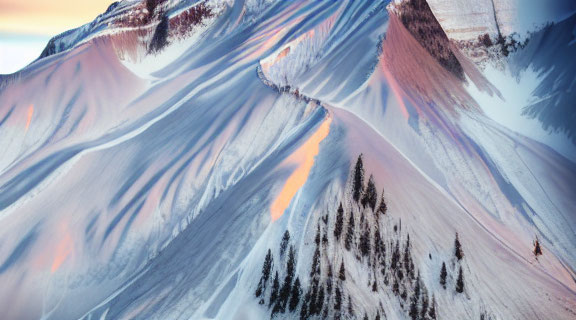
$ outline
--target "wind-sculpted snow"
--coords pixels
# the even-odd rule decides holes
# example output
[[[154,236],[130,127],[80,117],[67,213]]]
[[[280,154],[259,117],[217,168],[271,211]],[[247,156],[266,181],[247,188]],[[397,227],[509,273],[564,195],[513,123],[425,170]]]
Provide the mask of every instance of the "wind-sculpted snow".
[[[62,47],[2,81],[0,95],[0,304],[3,319],[256,319],[270,316],[253,294],[266,249],[274,249],[287,229],[298,251],[296,270],[305,285],[312,251],[310,247],[319,216],[331,220],[340,200],[350,198],[347,182],[353,162],[361,153],[379,191],[385,189],[390,221],[400,221],[412,238],[414,261],[427,288],[435,294],[439,318],[476,318],[487,309],[497,317],[507,319],[544,318],[571,319],[576,311],[574,208],[574,163],[547,146],[515,132],[485,115],[482,97],[499,98],[498,91],[460,52],[453,51],[463,68],[464,80],[450,73],[416,41],[393,14],[386,11],[387,1],[223,1],[161,1],[153,16],[143,12],[144,2],[126,1],[112,7],[73,42],[58,37]],[[384,298],[387,317],[406,318],[404,307],[384,289],[377,298],[363,284],[369,274],[349,255],[345,263],[359,281],[346,287],[355,295],[355,304],[373,315]],[[454,233],[458,232],[465,246],[466,294],[456,295],[438,285],[439,264],[450,259]],[[189,28],[182,28],[183,14],[197,5],[206,5],[211,14]],[[148,49],[160,18],[186,32],[169,29],[156,53]],[[531,246],[537,235],[545,253],[535,259]],[[282,313],[279,318],[296,318],[296,313]],[[359,210],[346,201],[346,212]]]

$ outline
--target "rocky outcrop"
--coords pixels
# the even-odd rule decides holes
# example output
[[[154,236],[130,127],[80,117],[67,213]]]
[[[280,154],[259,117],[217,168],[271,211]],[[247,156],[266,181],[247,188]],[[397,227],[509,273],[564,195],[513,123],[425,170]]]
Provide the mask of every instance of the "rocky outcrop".
[[[452,51],[448,37],[432,12],[426,0],[407,0],[395,5],[393,4],[389,6],[389,10],[398,16],[405,27],[418,42],[447,70],[454,74],[458,79],[464,80],[464,72],[460,63]]]
[[[514,21],[517,10],[517,4],[516,0],[478,0],[474,1],[462,0],[427,0],[430,7],[449,38],[456,40],[476,40],[480,35],[488,34],[495,39],[500,34],[505,36],[511,34],[514,30]]]

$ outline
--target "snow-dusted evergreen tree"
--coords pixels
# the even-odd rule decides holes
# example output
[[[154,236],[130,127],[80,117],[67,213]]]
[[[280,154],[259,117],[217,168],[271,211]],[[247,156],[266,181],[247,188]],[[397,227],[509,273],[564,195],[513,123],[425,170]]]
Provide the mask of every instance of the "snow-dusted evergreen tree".
[[[272,288],[269,303],[269,307],[273,305],[276,301],[278,297],[279,289],[280,285],[279,282],[279,278],[278,271],[276,271],[274,276]]]
[[[286,306],[291,295],[292,291],[292,283],[295,276],[295,264],[296,266],[294,247],[290,246],[288,258],[286,265],[286,275],[283,283],[278,295],[278,298],[275,305],[273,309],[273,313],[281,312],[279,313],[285,312]]]
[[[341,281],[345,281],[346,279],[346,273],[344,263],[344,261],[342,261],[340,266],[339,273],[339,278]]]
[[[341,310],[342,306],[342,296],[341,291],[339,287],[336,287],[335,292],[335,298],[334,309],[337,310]]]
[[[355,228],[354,215],[352,211],[350,213],[347,229],[345,241],[345,247],[347,250],[351,250],[351,248],[353,241],[355,233]]]
[[[432,296],[432,300],[431,305],[428,312],[428,315],[430,319],[436,319],[436,307],[435,296]]]
[[[392,270],[396,270],[400,261],[400,253],[399,242],[397,239],[396,244],[394,250],[392,254],[391,261],[390,265]]]
[[[317,227],[317,229],[315,237],[315,242],[317,246],[320,244],[321,238],[320,224],[318,224]]]
[[[361,203],[364,208],[367,206],[371,208],[374,212],[378,198],[376,189],[374,181],[373,175],[370,175],[366,189],[362,198],[362,199]]]
[[[352,190],[353,198],[356,202],[360,201],[361,197],[363,193],[364,183],[364,167],[362,157],[362,155],[360,155],[357,160],[354,171],[353,184]]]
[[[300,318],[301,320],[305,320],[308,319],[308,306],[310,301],[310,297],[309,294],[306,294],[303,300],[303,302],[300,313]]]
[[[299,278],[297,277],[292,287],[289,305],[289,310],[290,312],[294,311],[297,307],[300,301],[301,290],[301,286]]]
[[[384,190],[383,189],[381,196],[380,203],[378,209],[378,213],[385,215],[387,213],[388,207],[387,209],[387,204],[385,200],[384,194]]]
[[[446,288],[446,284],[447,272],[445,263],[443,261],[440,273],[440,283],[445,290]]]
[[[457,280],[455,290],[457,291],[455,292],[462,293],[464,290],[464,278],[463,276],[462,267],[460,266]]]
[[[410,239],[410,235],[408,233],[407,237],[407,240],[405,245],[404,256],[404,262],[403,264],[406,272],[406,276],[411,278],[409,279],[414,279],[414,266],[412,258],[411,249]]]
[[[536,257],[539,257],[537,256],[542,255],[542,251],[540,243],[538,237],[536,237],[536,239],[534,241],[534,247],[533,252]]]
[[[412,298],[411,299],[410,304],[409,315],[412,320],[414,320],[418,319],[419,315],[418,306],[418,297],[414,294]]]
[[[459,240],[458,232],[457,234],[456,232],[454,247],[455,247],[454,251],[455,253],[455,257],[459,260],[461,260],[462,259],[464,255],[461,244]]]
[[[337,240],[339,240],[342,232],[344,220],[344,210],[341,202],[337,211],[336,220],[334,230],[334,236],[335,236]]]
[[[349,298],[348,301],[348,312],[349,316],[352,316],[352,318],[355,314],[354,307],[353,309],[352,296],[350,295],[347,297]]]
[[[370,228],[367,226],[360,236],[359,248],[362,255],[363,256],[368,256],[370,252],[371,248],[370,241]]]
[[[273,266],[273,259],[272,254],[270,249],[269,248],[263,264],[262,270],[262,274],[255,293],[256,297],[259,297],[265,292],[269,278],[270,278],[270,273]]]
[[[290,239],[290,234],[288,230],[287,229],[283,235],[280,246],[280,256],[283,257],[288,246]]]
[[[422,303],[421,301],[420,318],[421,319],[426,319],[429,307],[429,300],[427,292],[423,292],[421,299]]]

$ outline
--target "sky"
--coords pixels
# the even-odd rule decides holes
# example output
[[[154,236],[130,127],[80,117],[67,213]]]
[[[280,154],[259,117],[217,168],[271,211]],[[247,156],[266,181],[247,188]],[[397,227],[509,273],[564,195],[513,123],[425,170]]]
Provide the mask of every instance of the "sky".
[[[99,14],[104,12],[113,0],[0,0],[0,74],[12,73],[19,70],[37,58],[51,37],[67,30],[75,28],[91,21]]]

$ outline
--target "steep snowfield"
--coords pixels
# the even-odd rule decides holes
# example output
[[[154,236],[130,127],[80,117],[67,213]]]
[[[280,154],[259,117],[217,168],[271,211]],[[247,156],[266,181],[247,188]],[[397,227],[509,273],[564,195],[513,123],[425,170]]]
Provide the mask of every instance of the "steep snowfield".
[[[158,20],[137,30],[117,27],[144,7],[139,1],[123,1],[92,24],[77,30],[75,41],[60,38],[62,48],[2,81],[0,94],[0,310],[6,319],[257,319],[270,317],[270,309],[254,296],[268,248],[278,260],[282,235],[289,229],[296,254],[296,271],[305,292],[313,281],[309,272],[314,253],[314,236],[325,216],[323,232],[332,237],[339,202],[358,219],[356,224],[382,230],[387,244],[410,235],[412,259],[429,294],[435,298],[438,319],[479,318],[481,314],[503,319],[572,319],[576,313],[576,284],[574,280],[576,237],[575,163],[569,150],[557,144],[553,136],[523,132],[490,105],[512,94],[487,73],[482,74],[458,52],[468,84],[441,66],[406,30],[395,15],[386,11],[387,1],[228,1],[208,1],[213,14],[187,33],[169,33],[168,45],[156,55],[147,53]],[[359,314],[348,318],[382,315],[389,319],[408,319],[408,306],[355,253],[330,238],[321,273],[326,280],[326,264],[345,262],[347,278],[341,287]],[[351,199],[351,170],[362,153],[367,177],[373,173],[378,195],[383,188],[389,212],[380,220]],[[173,22],[198,1],[169,1],[162,6]],[[458,232],[466,255],[462,261],[454,260],[454,233]],[[466,292],[454,292],[458,266],[464,269]],[[449,267],[448,289],[443,289],[438,280],[442,261]],[[535,259],[532,243],[537,235],[545,253]],[[299,311],[278,314],[278,318],[299,318]],[[380,289],[375,293],[365,283],[376,280]],[[526,90],[521,80],[515,90]],[[325,306],[335,301],[328,295]],[[399,223],[401,232],[391,231]]]

